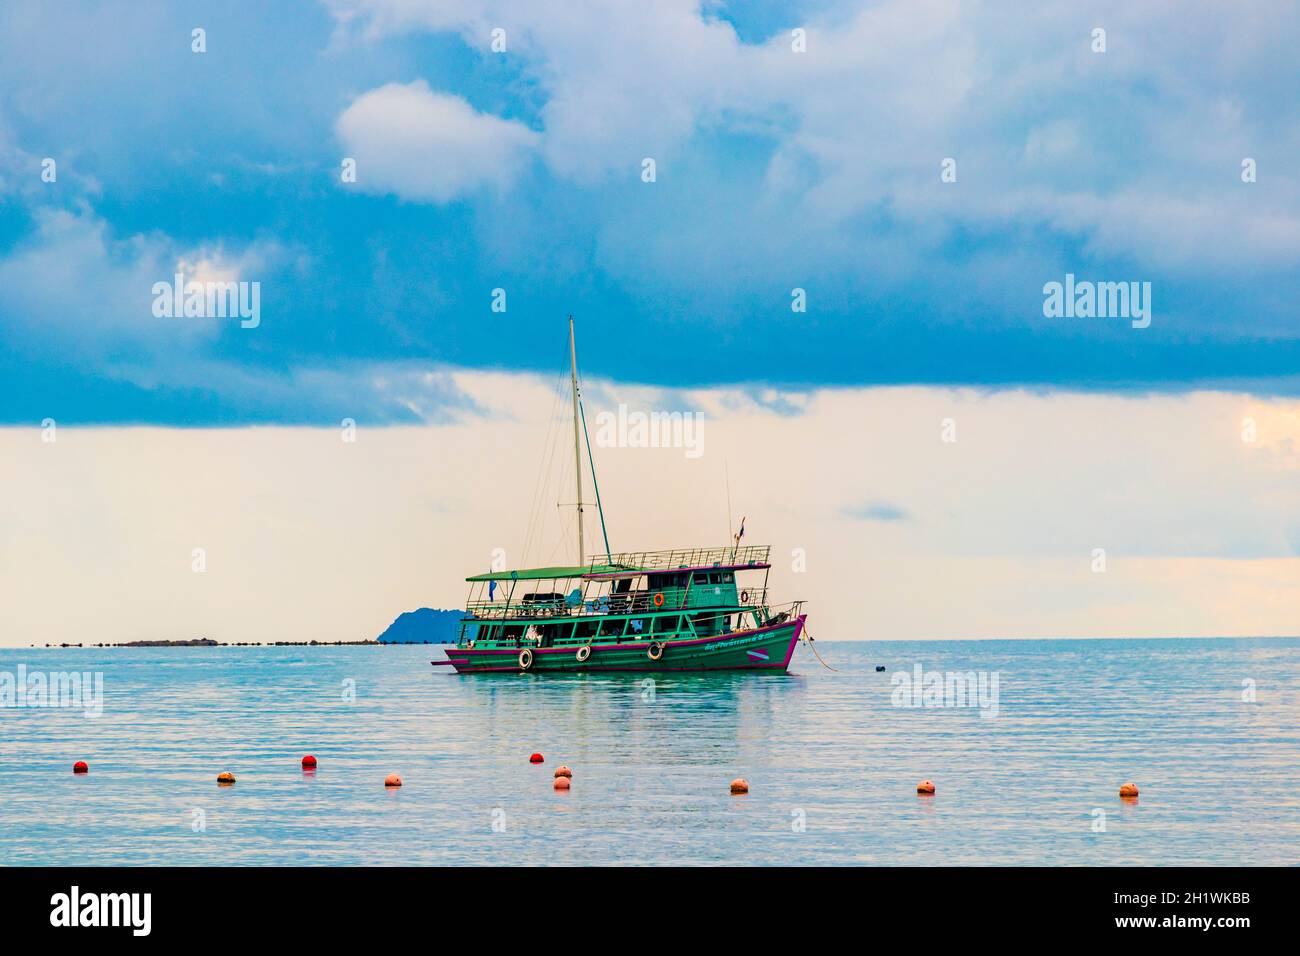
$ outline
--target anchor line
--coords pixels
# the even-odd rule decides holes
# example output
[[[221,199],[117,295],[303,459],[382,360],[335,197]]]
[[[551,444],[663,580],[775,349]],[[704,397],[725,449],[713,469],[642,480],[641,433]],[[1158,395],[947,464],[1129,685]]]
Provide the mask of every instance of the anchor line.
[[[814,654],[820,663],[830,671],[839,672],[837,669],[826,663],[814,646],[814,641],[805,623],[804,630],[803,639],[806,644]]]

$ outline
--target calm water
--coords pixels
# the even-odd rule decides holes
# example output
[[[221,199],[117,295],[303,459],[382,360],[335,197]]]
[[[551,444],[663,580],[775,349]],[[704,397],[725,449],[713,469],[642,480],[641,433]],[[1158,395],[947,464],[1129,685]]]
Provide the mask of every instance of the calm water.
[[[0,650],[0,673],[30,669],[104,672],[104,715],[91,720],[74,710],[0,709],[0,862],[11,864],[1031,864],[1291,864],[1300,860],[1300,639],[1239,641],[1088,641],[817,644],[838,673],[827,671],[801,646],[791,675],[666,676],[649,695],[638,676],[462,677],[428,666],[436,647]],[[929,670],[997,672],[999,713],[990,719],[971,707],[905,709],[893,706],[893,675],[919,663]],[[572,792],[554,793],[551,772],[563,762],[574,769]],[[1126,779],[1141,786],[1140,801],[1126,806],[1115,794]],[[317,774],[305,777],[297,763],[309,751],[321,760]],[[738,775],[750,780],[751,793],[733,798],[727,784]],[[936,781],[936,797],[918,798],[914,788],[923,777]],[[405,787],[387,792],[381,782],[390,771],[403,775]],[[215,785],[222,769],[239,776],[232,789]],[[89,777],[71,775],[76,758],[91,763]],[[1256,702],[1241,700],[1246,679],[1255,681]],[[545,765],[527,763],[534,750],[545,753]]]

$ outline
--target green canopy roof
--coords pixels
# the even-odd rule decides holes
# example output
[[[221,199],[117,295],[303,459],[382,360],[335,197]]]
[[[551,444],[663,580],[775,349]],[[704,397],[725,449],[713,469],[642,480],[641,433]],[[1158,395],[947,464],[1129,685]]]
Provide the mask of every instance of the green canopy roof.
[[[555,579],[579,577],[589,573],[605,573],[624,570],[623,567],[612,565],[582,565],[578,566],[562,566],[493,572],[467,577],[466,582]]]

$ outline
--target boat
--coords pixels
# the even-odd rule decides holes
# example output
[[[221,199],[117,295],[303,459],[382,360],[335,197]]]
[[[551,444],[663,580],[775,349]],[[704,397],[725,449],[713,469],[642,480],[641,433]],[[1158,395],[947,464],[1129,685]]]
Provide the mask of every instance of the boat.
[[[786,671],[806,626],[802,600],[777,606],[769,603],[770,546],[742,545],[744,521],[728,546],[634,552],[610,552],[579,384],[572,317],[569,326],[577,505],[577,564],[563,566],[491,571],[466,578],[471,587],[456,642],[434,666],[450,666],[462,674],[499,673],[549,674],[567,672]],[[585,439],[606,551],[587,558],[583,533],[583,477],[580,438]]]

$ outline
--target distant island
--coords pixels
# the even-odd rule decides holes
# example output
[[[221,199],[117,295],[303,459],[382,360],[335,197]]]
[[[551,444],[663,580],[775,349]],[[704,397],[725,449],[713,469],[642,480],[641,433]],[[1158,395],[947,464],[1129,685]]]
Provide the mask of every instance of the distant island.
[[[450,644],[457,640],[460,622],[465,616],[463,611],[422,608],[400,614],[394,621],[378,638],[378,643],[417,643]]]
[[[213,647],[218,646],[218,642],[209,638],[199,638],[187,640],[141,640],[123,643],[116,646],[131,647]]]
[[[223,642],[208,638],[165,640],[140,640],[118,643],[70,643],[56,644],[45,643],[45,647],[79,648],[86,647],[167,648],[207,648],[224,646],[327,646],[389,644],[454,644],[458,638],[460,623],[466,614],[459,610],[421,608],[400,614],[379,637],[352,641],[255,641]]]

